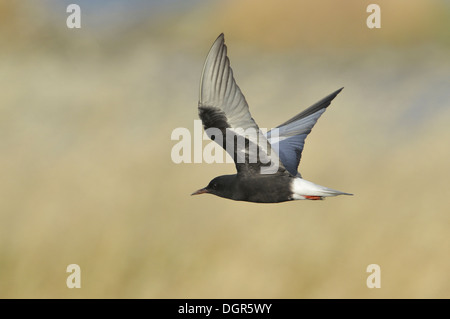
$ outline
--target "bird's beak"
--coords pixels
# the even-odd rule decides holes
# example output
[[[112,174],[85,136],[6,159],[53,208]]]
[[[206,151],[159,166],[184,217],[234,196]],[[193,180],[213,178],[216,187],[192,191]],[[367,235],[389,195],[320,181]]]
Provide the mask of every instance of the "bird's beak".
[[[191,196],[193,195],[197,195],[206,193],[210,193],[209,192],[206,188],[204,188],[197,190],[197,191],[191,194]]]

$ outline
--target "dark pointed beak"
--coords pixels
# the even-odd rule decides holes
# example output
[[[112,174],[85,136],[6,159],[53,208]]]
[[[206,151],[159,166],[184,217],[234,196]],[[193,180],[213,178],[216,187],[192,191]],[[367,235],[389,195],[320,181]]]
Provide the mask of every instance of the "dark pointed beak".
[[[191,194],[191,196],[193,195],[197,195],[206,193],[210,193],[209,192],[206,188],[204,188],[197,190],[197,191]]]

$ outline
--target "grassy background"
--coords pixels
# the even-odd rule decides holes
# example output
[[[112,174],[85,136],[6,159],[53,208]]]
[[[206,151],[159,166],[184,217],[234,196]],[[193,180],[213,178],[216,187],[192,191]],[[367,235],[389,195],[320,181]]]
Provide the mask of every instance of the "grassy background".
[[[450,6],[448,1],[380,0],[382,29],[370,30],[365,26],[367,1],[206,1],[170,2],[110,1],[103,5],[82,1],[82,30],[69,30],[65,26],[67,1],[20,2],[0,0],[0,297],[7,298],[218,298],[450,298],[449,128],[450,112]],[[233,164],[173,164],[170,158],[172,130],[177,127],[192,128],[197,115],[198,84],[204,59],[215,37],[224,31],[235,76],[249,103],[252,114],[261,127],[273,127],[338,88],[345,87],[308,137],[300,169],[305,178],[319,184],[356,194],[352,197],[262,205],[230,201],[211,196],[189,197],[191,192],[205,185],[215,176],[234,172]],[[65,268],[72,263],[81,265],[82,289],[67,289]],[[366,288],[366,266],[373,263],[381,265],[381,289]]]

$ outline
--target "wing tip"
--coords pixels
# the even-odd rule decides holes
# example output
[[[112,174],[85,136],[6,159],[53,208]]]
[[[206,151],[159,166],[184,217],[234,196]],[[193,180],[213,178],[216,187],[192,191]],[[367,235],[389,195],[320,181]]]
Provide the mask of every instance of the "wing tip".
[[[302,119],[309,115],[313,114],[322,109],[326,109],[331,103],[334,99],[344,88],[345,87],[341,87],[341,88],[328,95],[308,108],[298,114],[292,118],[285,122],[277,126],[277,128],[287,125],[291,123]]]
[[[224,34],[223,32],[215,39],[217,40],[215,40],[213,45],[214,47],[214,44],[219,43],[220,43],[220,45],[224,44]]]
[[[326,108],[331,105],[331,101],[335,100],[334,99],[344,88],[345,87],[341,87],[341,88],[335,91],[321,100],[322,101],[327,101],[326,105],[323,106]]]
[[[341,87],[341,88],[337,90],[333,93],[332,94],[332,95],[336,95],[335,96],[339,94],[344,88],[345,87]]]
[[[224,41],[224,33],[222,32],[216,39],[213,43],[206,57],[203,67],[200,79],[199,100],[199,106],[202,102],[202,97],[203,83],[206,69],[209,62],[212,58],[212,56],[218,54],[225,46],[225,50],[226,48]]]

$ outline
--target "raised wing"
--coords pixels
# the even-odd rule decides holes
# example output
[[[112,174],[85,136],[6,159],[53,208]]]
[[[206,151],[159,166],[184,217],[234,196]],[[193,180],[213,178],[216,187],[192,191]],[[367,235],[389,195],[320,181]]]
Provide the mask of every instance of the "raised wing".
[[[343,88],[341,88],[308,108],[277,127],[278,133],[276,137],[272,130],[267,133],[267,137],[273,149],[278,153],[282,163],[289,173],[295,176],[301,176],[297,169],[300,162],[305,140],[308,134],[309,134],[319,118],[325,111],[332,101]]]
[[[239,174],[251,173],[256,174],[269,174],[285,170],[277,155],[271,151],[270,145],[251,116],[248,106],[244,96],[233,78],[233,74],[227,54],[227,48],[224,42],[224,36],[222,33],[214,43],[206,59],[201,78],[199,102],[199,116],[202,121],[205,130],[209,137],[214,140],[226,150],[232,156]]]

